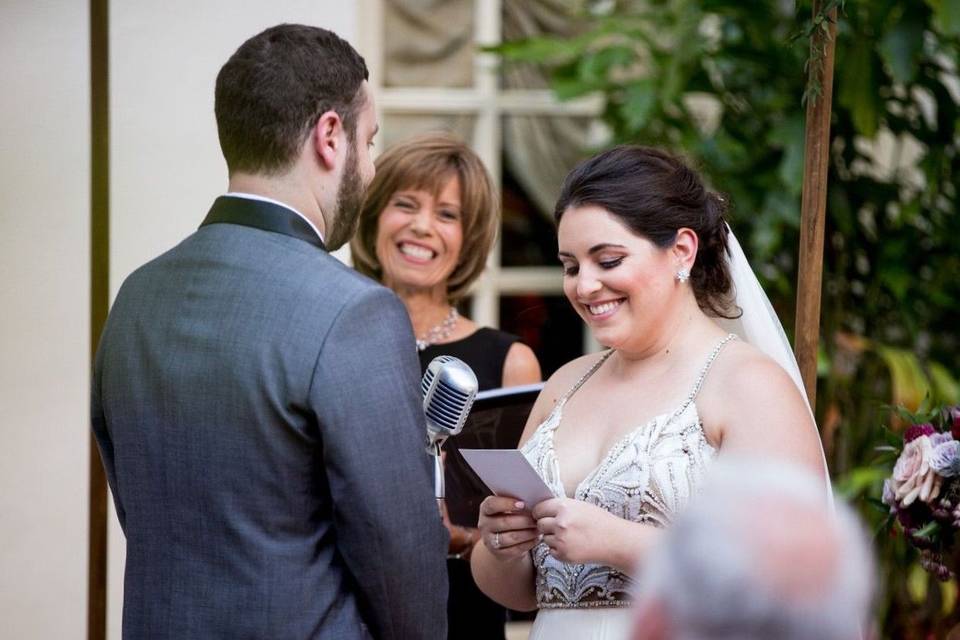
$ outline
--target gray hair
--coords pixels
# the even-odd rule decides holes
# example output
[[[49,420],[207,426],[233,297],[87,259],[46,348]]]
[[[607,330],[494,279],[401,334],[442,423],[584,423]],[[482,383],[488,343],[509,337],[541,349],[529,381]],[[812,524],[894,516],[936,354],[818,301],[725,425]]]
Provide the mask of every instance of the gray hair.
[[[704,491],[676,520],[639,570],[639,603],[659,607],[669,626],[671,637],[681,640],[745,640],[777,638],[781,640],[855,640],[868,623],[875,581],[872,553],[862,526],[848,505],[838,500],[834,506],[821,481],[808,471],[784,462],[738,459],[719,461],[704,481]]]

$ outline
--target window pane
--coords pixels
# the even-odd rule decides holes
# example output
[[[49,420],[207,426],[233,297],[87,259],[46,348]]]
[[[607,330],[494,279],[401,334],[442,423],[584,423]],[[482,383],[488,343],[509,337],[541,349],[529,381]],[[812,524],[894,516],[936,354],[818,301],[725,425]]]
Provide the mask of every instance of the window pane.
[[[443,131],[452,133],[468,143],[472,138],[475,116],[467,114],[435,114],[431,115],[411,114],[385,114],[382,118],[382,133],[381,138],[378,142],[381,149],[388,149],[396,143],[418,134],[433,131]]]
[[[556,266],[556,240],[552,213],[562,182],[566,175],[585,155],[591,130],[591,119],[583,117],[508,115],[501,119],[503,130],[503,253],[502,264],[506,266]]]
[[[501,265],[506,266],[560,266],[557,257],[557,243],[555,225],[532,201],[511,172],[504,171],[502,187],[503,211],[501,242]]]
[[[560,366],[583,354],[583,335],[584,327],[582,321],[564,296],[545,296],[537,294],[503,296],[500,300],[500,329],[520,336],[523,341],[532,348],[539,360],[545,379],[554,373]]]
[[[385,4],[384,63],[384,85],[388,87],[471,87],[474,83],[473,75],[475,50],[474,35],[474,0],[387,0]]]
[[[577,8],[582,6],[582,0],[502,0],[502,39],[507,42],[535,37],[551,36],[574,37],[584,21],[576,16]],[[543,89],[548,87],[548,83],[539,66],[527,63],[511,63],[500,66],[499,83],[502,89]]]

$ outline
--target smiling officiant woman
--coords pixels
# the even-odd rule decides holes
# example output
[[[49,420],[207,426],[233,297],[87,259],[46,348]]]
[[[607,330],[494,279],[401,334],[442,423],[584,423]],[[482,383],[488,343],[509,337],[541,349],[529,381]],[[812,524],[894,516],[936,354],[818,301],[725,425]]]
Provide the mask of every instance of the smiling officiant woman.
[[[456,306],[481,274],[499,228],[499,205],[489,174],[476,154],[454,136],[439,133],[416,136],[389,149],[376,161],[376,173],[361,210],[358,231],[351,245],[355,268],[391,288],[405,304],[413,326],[422,369],[438,355],[452,355],[466,362],[477,375],[480,390],[540,382],[542,373],[534,353],[514,335],[479,325],[458,313]],[[479,537],[476,527],[478,512],[468,522],[452,523],[444,517],[451,534],[449,566],[450,586],[448,606],[449,638],[504,638],[505,610],[478,590],[470,573],[468,557]],[[447,504],[460,500],[457,478],[447,476]],[[446,444],[447,456],[458,456],[453,440]]]

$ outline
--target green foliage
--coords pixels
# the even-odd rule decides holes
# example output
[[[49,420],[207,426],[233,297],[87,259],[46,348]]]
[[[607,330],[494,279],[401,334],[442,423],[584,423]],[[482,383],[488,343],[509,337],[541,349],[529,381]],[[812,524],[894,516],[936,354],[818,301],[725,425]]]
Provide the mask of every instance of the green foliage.
[[[874,508],[896,447],[876,450],[885,440],[882,423],[897,429],[904,423],[880,411],[884,402],[916,409],[926,396],[937,403],[960,401],[958,321],[960,290],[960,220],[957,191],[960,180],[960,88],[956,78],[960,49],[960,2],[953,0],[848,0],[826,2],[824,9],[838,6],[822,311],[822,363],[818,413],[832,470],[843,493],[862,502],[864,515],[878,528],[889,515]],[[581,15],[582,28],[576,37],[507,43],[499,49],[507,62],[542,64],[558,97],[570,98],[598,92],[606,99],[602,116],[615,141],[670,147],[695,160],[710,182],[732,200],[731,221],[789,331],[794,313],[804,141],[804,97],[821,89],[815,82],[823,51],[810,50],[810,35],[829,26],[823,13],[815,18],[807,1],[785,11],[784,3],[755,0],[624,0],[589,4],[595,11]],[[888,587],[880,608],[885,637],[912,638],[943,631],[945,608],[957,595],[912,570],[917,556],[901,539],[878,539],[884,562],[881,571]]]

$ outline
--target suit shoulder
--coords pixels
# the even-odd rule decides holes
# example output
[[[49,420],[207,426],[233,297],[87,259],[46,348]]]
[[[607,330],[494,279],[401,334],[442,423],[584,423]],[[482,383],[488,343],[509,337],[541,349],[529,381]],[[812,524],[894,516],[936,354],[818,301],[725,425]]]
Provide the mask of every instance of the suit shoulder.
[[[162,277],[164,265],[174,259],[180,250],[181,245],[187,240],[181,242],[137,267],[124,277],[118,289],[116,298],[111,307],[122,301],[124,297],[141,286],[149,286],[158,277]]]
[[[355,289],[361,292],[371,292],[379,290],[390,291],[378,282],[360,273],[350,266],[342,262],[333,255],[321,252],[317,258],[330,279],[347,287]]]
[[[349,306],[369,304],[403,308],[402,304],[393,291],[376,281],[360,273],[329,254],[322,254],[319,265],[320,277],[313,280],[314,293],[328,301],[332,299],[340,300],[342,306]]]

